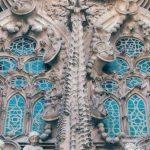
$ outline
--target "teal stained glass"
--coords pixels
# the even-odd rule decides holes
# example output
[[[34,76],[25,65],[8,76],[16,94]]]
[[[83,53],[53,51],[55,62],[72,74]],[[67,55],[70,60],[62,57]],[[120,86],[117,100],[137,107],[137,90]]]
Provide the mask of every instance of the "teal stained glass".
[[[19,94],[17,94],[13,96],[9,101],[7,106],[7,110],[5,125],[5,134],[13,133],[15,135],[20,135],[24,133],[24,129],[25,129],[24,125],[25,109],[25,101],[23,97]]]
[[[44,131],[44,127],[45,123],[43,119],[42,118],[43,112],[44,114],[45,106],[45,101],[43,98],[39,100],[34,106],[33,111],[32,126],[32,131],[37,131],[38,133],[42,133]]]
[[[36,58],[32,58],[25,62],[24,68],[25,72],[32,74],[34,76],[36,76],[40,74],[45,71],[45,66],[43,60],[43,58],[41,57],[34,57]]]
[[[27,85],[27,81],[25,77],[21,76],[15,76],[17,77],[13,77],[10,82],[11,82],[11,86],[14,88],[20,89],[21,88],[25,88]]]
[[[139,96],[135,94],[132,96],[131,96],[128,102],[128,118],[129,134],[131,136],[143,136],[147,135],[148,131],[147,124],[147,120],[146,107],[144,102],[142,98]]]
[[[143,59],[137,62],[139,63],[136,64],[136,68],[143,74],[150,73],[150,58],[146,58],[148,59]]]
[[[108,113],[108,115],[106,119],[105,118],[104,123],[106,127],[105,127],[108,133],[111,138],[116,137],[114,136],[118,133],[120,133],[120,116],[119,107],[117,103],[113,98],[111,98],[107,99],[104,103],[104,106]]]
[[[4,56],[0,56],[0,74],[4,76],[6,76],[9,72],[14,71],[17,69],[17,64],[16,60],[10,57]]]
[[[40,79],[36,81],[35,84],[38,91],[48,91],[52,89],[53,85],[48,79]]]
[[[106,81],[101,84],[102,88],[106,91],[110,91],[108,92],[112,93],[117,91],[119,87],[117,82],[112,80],[108,80]]]
[[[136,38],[132,37],[123,37],[119,39],[116,44],[116,47],[119,52],[122,53],[126,52],[126,53],[129,57],[133,57],[137,56],[141,53],[143,52],[144,48],[144,43],[140,40]]]
[[[32,54],[35,50],[36,46],[36,41],[29,37],[19,37],[13,41],[10,46],[10,50],[13,54],[18,55],[28,55]]]
[[[104,72],[108,73],[109,74],[113,72],[114,71],[120,76],[122,76],[128,72],[129,68],[129,67],[128,63],[124,60],[120,58],[116,58],[116,60],[108,64],[104,67]]]
[[[132,88],[134,88],[136,86],[141,86],[143,83],[142,79],[140,77],[132,76],[133,77],[128,77],[126,80],[127,87]]]

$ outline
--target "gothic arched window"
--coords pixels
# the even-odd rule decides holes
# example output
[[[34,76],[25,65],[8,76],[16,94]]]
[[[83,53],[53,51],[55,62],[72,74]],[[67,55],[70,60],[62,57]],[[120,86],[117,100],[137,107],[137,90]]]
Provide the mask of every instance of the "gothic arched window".
[[[137,56],[141,53],[143,52],[144,48],[144,43],[140,40],[136,38],[132,37],[124,37],[120,38],[116,43],[116,46],[117,50],[121,53],[128,53],[126,54],[130,57],[134,57]]]
[[[36,45],[36,41],[29,37],[19,37],[17,38],[12,42],[10,46],[10,50],[13,54],[18,55],[28,55],[32,54],[35,50]]]
[[[117,82],[112,80],[108,80],[104,82],[101,84],[102,87],[105,91],[109,91],[111,93],[116,92],[119,87]]]
[[[10,57],[4,56],[0,56],[0,74],[4,76],[5,76],[10,72],[16,70],[17,66],[17,64],[16,60]]]
[[[129,66],[127,62],[121,58],[116,58],[116,60],[108,64],[104,67],[104,71],[109,74],[113,72],[114,71],[120,76],[121,76],[127,73],[129,69]]]
[[[141,97],[136,94],[132,95],[129,99],[127,109],[128,107],[128,118],[129,134],[131,136],[142,136],[147,134],[148,130],[147,125],[147,121],[146,106],[144,101]]]
[[[53,86],[51,82],[47,79],[40,79],[35,82],[36,88],[38,91],[43,91],[41,90],[46,91],[51,90]]]
[[[140,84],[140,87],[143,83],[142,79],[140,77],[132,76],[130,78],[129,76],[126,80],[127,87],[132,88],[136,86],[139,86]]]
[[[42,99],[41,99],[37,102],[35,104],[33,108],[33,112],[32,123],[32,131],[36,131],[40,133],[42,133],[44,129],[44,125],[45,123],[43,119],[42,118],[43,112],[44,114],[45,106],[45,101],[43,97]]]
[[[25,62],[24,68],[25,72],[30,73],[34,76],[36,76],[45,71],[45,66],[44,65],[43,58],[41,57],[34,57],[36,58],[32,58]]]
[[[17,94],[12,97],[11,98],[8,103],[7,107],[7,111],[5,124],[5,134],[9,134],[20,135],[24,133],[24,129],[25,129],[24,125],[25,109],[25,101],[23,97],[19,94]]]
[[[117,103],[113,98],[111,98],[107,99],[104,103],[104,106],[108,113],[108,115],[106,119],[105,118],[104,123],[106,127],[106,129],[110,137],[113,138],[116,134],[120,132],[120,116],[119,107]]]
[[[150,59],[148,58],[144,58],[146,59],[143,59],[137,62],[139,63],[136,64],[136,68],[143,74],[148,73],[150,73]]]
[[[17,76],[10,79],[12,80],[10,81],[12,88],[18,88],[16,89],[25,88],[27,84],[27,81],[25,77],[21,76]]]

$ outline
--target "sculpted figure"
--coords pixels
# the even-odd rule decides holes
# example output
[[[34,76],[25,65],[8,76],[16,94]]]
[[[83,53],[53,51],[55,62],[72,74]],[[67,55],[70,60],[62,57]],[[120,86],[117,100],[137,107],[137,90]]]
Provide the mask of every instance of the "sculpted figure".
[[[39,139],[39,133],[38,133],[34,131],[30,133],[29,136],[28,140],[29,140],[30,145],[25,146],[23,150],[43,150],[43,148],[39,146],[38,147]]]
[[[3,142],[0,138],[0,150],[4,150],[5,145],[4,140]]]
[[[124,150],[136,150],[136,145],[132,143],[127,143],[126,145],[125,143]]]

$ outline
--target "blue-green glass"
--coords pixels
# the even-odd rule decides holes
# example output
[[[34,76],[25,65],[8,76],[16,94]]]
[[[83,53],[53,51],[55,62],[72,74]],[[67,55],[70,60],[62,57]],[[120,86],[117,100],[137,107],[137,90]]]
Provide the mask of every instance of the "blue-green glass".
[[[33,110],[32,125],[32,131],[37,131],[39,133],[43,133],[44,129],[45,122],[44,121],[42,118],[43,112],[44,114],[45,106],[45,101],[43,98],[39,100],[34,106]]]
[[[10,50],[13,54],[18,55],[28,55],[32,54],[35,50],[36,45],[36,41],[29,37],[19,37],[13,41],[10,46]]]
[[[143,136],[147,135],[148,131],[147,124],[147,120],[146,107],[144,102],[142,98],[139,96],[135,94],[132,96],[131,96],[128,102],[128,118],[129,134],[131,136]]]
[[[117,82],[112,80],[108,80],[106,81],[101,84],[102,88],[106,91],[110,91],[108,92],[113,93],[117,91],[119,87]]]
[[[25,88],[27,84],[27,81],[25,77],[21,76],[15,76],[17,77],[13,77],[11,80],[11,86],[14,88],[20,89],[21,88]]]
[[[17,69],[17,64],[16,60],[10,57],[4,56],[0,56],[0,74],[4,76],[6,76],[9,72],[14,71]]]
[[[148,59],[143,59],[137,62],[139,63],[136,64],[136,68],[143,74],[150,73],[150,58],[146,58]]]
[[[36,58],[32,58],[25,62],[24,68],[25,72],[30,73],[34,76],[36,76],[40,74],[45,71],[45,67],[44,62],[42,57],[34,57]]]
[[[106,119],[105,118],[104,123],[106,127],[105,127],[107,131],[107,132],[111,138],[114,138],[116,134],[120,132],[120,116],[119,107],[117,103],[113,98],[111,98],[107,99],[104,103],[104,106],[108,113],[108,115]]]
[[[117,41],[116,46],[117,50],[121,53],[125,53],[124,52],[130,57],[134,57],[137,56],[141,53],[143,52],[144,48],[144,44],[141,40],[131,37],[123,37],[121,38]]]
[[[7,110],[5,125],[5,134],[13,133],[15,135],[20,135],[24,133],[24,129],[25,129],[24,125],[25,109],[25,103],[24,98],[19,94],[17,94],[13,96],[10,100],[7,106]]]
[[[36,86],[36,89],[39,91],[48,91],[52,89],[53,85],[48,79],[39,79],[39,80],[35,82]]]
[[[120,76],[122,76],[128,72],[129,68],[129,67],[128,63],[124,60],[120,58],[116,58],[116,60],[108,64],[104,67],[104,71],[109,74],[113,72],[114,71]]]
[[[140,84],[140,87],[143,83],[142,79],[140,77],[132,76],[133,77],[129,77],[126,79],[127,87],[132,88],[136,87],[134,86],[139,86]]]

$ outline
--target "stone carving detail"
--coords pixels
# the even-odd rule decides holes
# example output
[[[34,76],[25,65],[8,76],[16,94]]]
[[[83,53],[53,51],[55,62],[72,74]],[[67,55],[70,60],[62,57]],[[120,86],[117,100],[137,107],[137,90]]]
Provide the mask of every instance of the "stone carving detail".
[[[39,134],[36,132],[34,131],[30,133],[29,136],[28,140],[29,140],[30,145],[25,146],[23,150],[43,150],[43,148],[39,146],[38,147],[39,139]]]
[[[22,0],[20,1],[21,0],[17,1],[12,5],[11,11],[15,14],[18,15],[26,15],[30,13],[35,9],[35,5],[33,1],[31,0]]]
[[[131,143],[126,143],[124,147],[124,150],[136,150],[137,149],[135,144]]]
[[[4,150],[5,145],[4,141],[0,140],[0,150]]]

